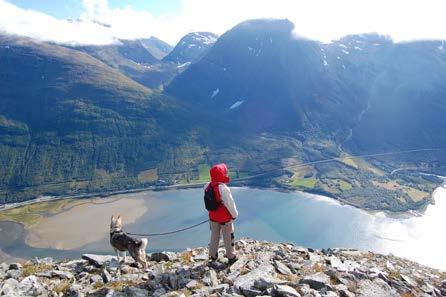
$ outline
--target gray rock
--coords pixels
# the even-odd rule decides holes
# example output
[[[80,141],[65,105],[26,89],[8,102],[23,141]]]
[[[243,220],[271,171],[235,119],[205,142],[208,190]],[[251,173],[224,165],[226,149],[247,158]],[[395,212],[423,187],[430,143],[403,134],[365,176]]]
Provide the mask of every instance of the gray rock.
[[[173,291],[171,292],[169,292],[165,294],[161,295],[161,297],[175,297],[184,296],[184,294],[180,294],[179,292]]]
[[[3,295],[9,296],[16,292],[19,284],[19,282],[15,279],[9,278],[11,279],[8,279],[4,282],[2,287],[0,289],[0,296],[5,296]]]
[[[149,292],[147,290],[135,287],[125,287],[123,290],[123,294],[124,292],[125,296],[132,297],[144,297],[149,296]]]
[[[274,263],[274,265],[276,269],[280,274],[287,275],[291,275],[292,273],[291,271],[286,265],[279,261],[275,260]]]
[[[254,287],[254,283],[262,278],[268,279],[272,276],[275,270],[271,264],[264,264],[244,275],[238,277],[234,282],[234,288],[237,293],[241,293],[245,295],[250,294],[258,290],[250,290]]]
[[[361,252],[357,250],[342,250],[341,253],[346,256],[361,257],[362,257],[362,252]]]
[[[384,281],[378,278],[372,281],[367,279],[360,280],[357,285],[357,296],[362,297],[397,297],[400,295]]]
[[[20,270],[22,267],[23,266],[19,263],[12,263],[9,265],[9,269],[7,270]]]
[[[102,277],[96,274],[92,275],[90,277],[90,283],[94,284],[97,283],[102,283],[103,281]]]
[[[106,287],[95,290],[91,291],[93,292],[88,293],[88,297],[112,297],[114,294],[114,290],[113,290],[109,288],[104,288]]]
[[[19,284],[17,289],[17,293],[22,296],[37,296],[42,295],[46,292],[43,286],[37,278],[37,277],[32,275],[23,279]]]
[[[69,289],[69,297],[84,297],[85,295],[82,291],[83,287],[79,284],[72,284]]]
[[[257,280],[255,280],[254,285],[255,288],[260,290],[263,291],[273,287],[277,285],[281,285],[286,283],[286,281],[284,280],[279,279],[269,276],[271,277],[262,277]]]
[[[203,253],[201,254],[197,254],[193,256],[193,259],[196,261],[204,261],[208,260],[209,256],[207,254]]]
[[[175,290],[177,290],[179,286],[179,279],[177,275],[173,272],[172,273],[168,273],[168,283],[171,288]]]
[[[355,294],[349,291],[347,286],[343,284],[340,284],[335,286],[335,290],[338,291],[340,297],[354,297],[355,295]]]
[[[354,270],[360,267],[360,266],[357,262],[349,260],[346,260],[343,262],[338,258],[334,256],[331,256],[329,259],[331,266],[338,271],[343,272],[349,272]]]
[[[158,262],[165,261],[170,261],[174,259],[176,257],[174,253],[166,252],[159,252],[155,253],[152,253],[150,257],[150,261],[154,261]]]
[[[105,255],[85,254],[83,256],[82,254],[82,259],[86,260],[92,265],[99,268],[104,267],[112,262],[113,259],[117,259],[116,258],[115,256]]]
[[[9,267],[10,266],[5,263],[0,263],[0,272],[6,272],[8,269]]]
[[[203,279],[203,283],[211,287],[215,287],[215,286],[219,285],[218,276],[217,278],[217,274],[214,269],[210,269],[206,274],[204,278]]]
[[[53,270],[49,272],[51,275],[51,277],[56,277],[60,279],[74,279],[74,274],[68,271],[57,270]]]
[[[421,285],[421,290],[426,293],[430,295],[432,295],[434,293],[435,289],[431,284],[427,283],[425,283],[422,287]]]
[[[312,289],[319,290],[326,288],[324,289],[332,290],[331,284],[329,276],[322,272],[317,272],[317,273],[307,276],[301,279],[299,283],[302,284],[308,284]]]
[[[199,283],[195,280],[190,280],[185,286],[186,288],[190,290],[195,288],[199,286]]]
[[[101,273],[102,279],[104,283],[108,283],[108,282],[112,281],[112,277],[108,271],[108,270],[104,268]]]
[[[240,271],[241,268],[245,266],[248,261],[248,260],[247,256],[243,255],[239,257],[237,261],[230,266],[229,271],[231,272]]]
[[[388,282],[388,274],[386,272],[382,271],[379,268],[373,267],[369,269],[369,273],[370,277],[374,278],[378,277],[387,282]],[[365,278],[364,276],[363,278]]]
[[[273,296],[278,297],[301,297],[301,295],[293,288],[289,286],[285,285],[276,285],[273,290],[272,292]]]
[[[156,289],[153,293],[153,297],[159,297],[165,294],[166,292],[167,291],[163,288],[158,288],[160,289]]]
[[[414,288],[417,287],[418,284],[410,277],[403,274],[401,274],[401,277],[403,281],[409,285],[409,286]]]

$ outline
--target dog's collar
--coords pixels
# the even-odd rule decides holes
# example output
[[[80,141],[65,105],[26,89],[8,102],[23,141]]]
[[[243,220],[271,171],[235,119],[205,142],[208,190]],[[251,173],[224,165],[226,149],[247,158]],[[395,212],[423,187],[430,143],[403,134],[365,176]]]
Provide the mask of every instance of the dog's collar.
[[[110,236],[111,235],[119,233],[124,233],[123,230],[113,230],[110,232]]]

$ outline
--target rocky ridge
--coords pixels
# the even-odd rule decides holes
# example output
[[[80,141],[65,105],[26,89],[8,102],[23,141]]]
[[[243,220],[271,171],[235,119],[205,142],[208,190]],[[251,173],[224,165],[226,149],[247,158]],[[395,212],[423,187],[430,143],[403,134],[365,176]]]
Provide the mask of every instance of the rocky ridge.
[[[68,261],[55,261],[50,258],[32,260],[25,263],[0,264],[0,296],[163,296],[167,297],[182,296],[338,296],[446,296],[446,273],[403,259],[390,255],[386,256],[369,252],[365,252],[349,249],[336,249],[316,250],[289,244],[280,244],[244,239],[236,242],[239,260],[230,266],[223,258],[223,250],[220,250],[220,261],[209,264],[207,260],[207,248],[196,248],[177,253],[166,252],[149,254],[149,271],[145,272],[129,259],[119,267],[115,256],[107,256],[86,254],[80,259]]]

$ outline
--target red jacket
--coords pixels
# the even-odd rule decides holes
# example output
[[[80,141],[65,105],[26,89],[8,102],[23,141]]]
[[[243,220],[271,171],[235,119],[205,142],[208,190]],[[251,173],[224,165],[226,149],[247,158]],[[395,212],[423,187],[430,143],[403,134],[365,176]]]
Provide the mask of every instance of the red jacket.
[[[213,166],[210,170],[211,181],[209,186],[213,187],[215,193],[215,197],[217,202],[221,202],[221,196],[218,185],[221,183],[228,183],[231,179],[227,176],[228,174],[227,166],[224,164],[218,164]],[[229,222],[233,218],[228,210],[223,204],[219,204],[217,210],[213,211],[209,211],[209,219],[214,222],[223,223]]]

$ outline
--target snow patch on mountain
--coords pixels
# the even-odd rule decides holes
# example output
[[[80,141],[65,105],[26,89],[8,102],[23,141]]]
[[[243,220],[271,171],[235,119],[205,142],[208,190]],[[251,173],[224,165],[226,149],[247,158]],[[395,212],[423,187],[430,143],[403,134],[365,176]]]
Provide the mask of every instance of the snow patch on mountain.
[[[193,33],[193,38],[198,41],[198,42],[203,44],[210,45],[215,43],[218,37],[214,35],[201,33],[200,32],[197,32]]]
[[[188,66],[192,63],[191,62],[188,62],[181,64],[176,67],[178,68],[183,68]]]
[[[211,96],[211,99],[215,97],[219,92],[220,91],[218,87],[217,89],[214,90]]]
[[[241,100],[236,102],[229,108],[231,110],[236,108],[240,106],[244,101],[245,100]]]

